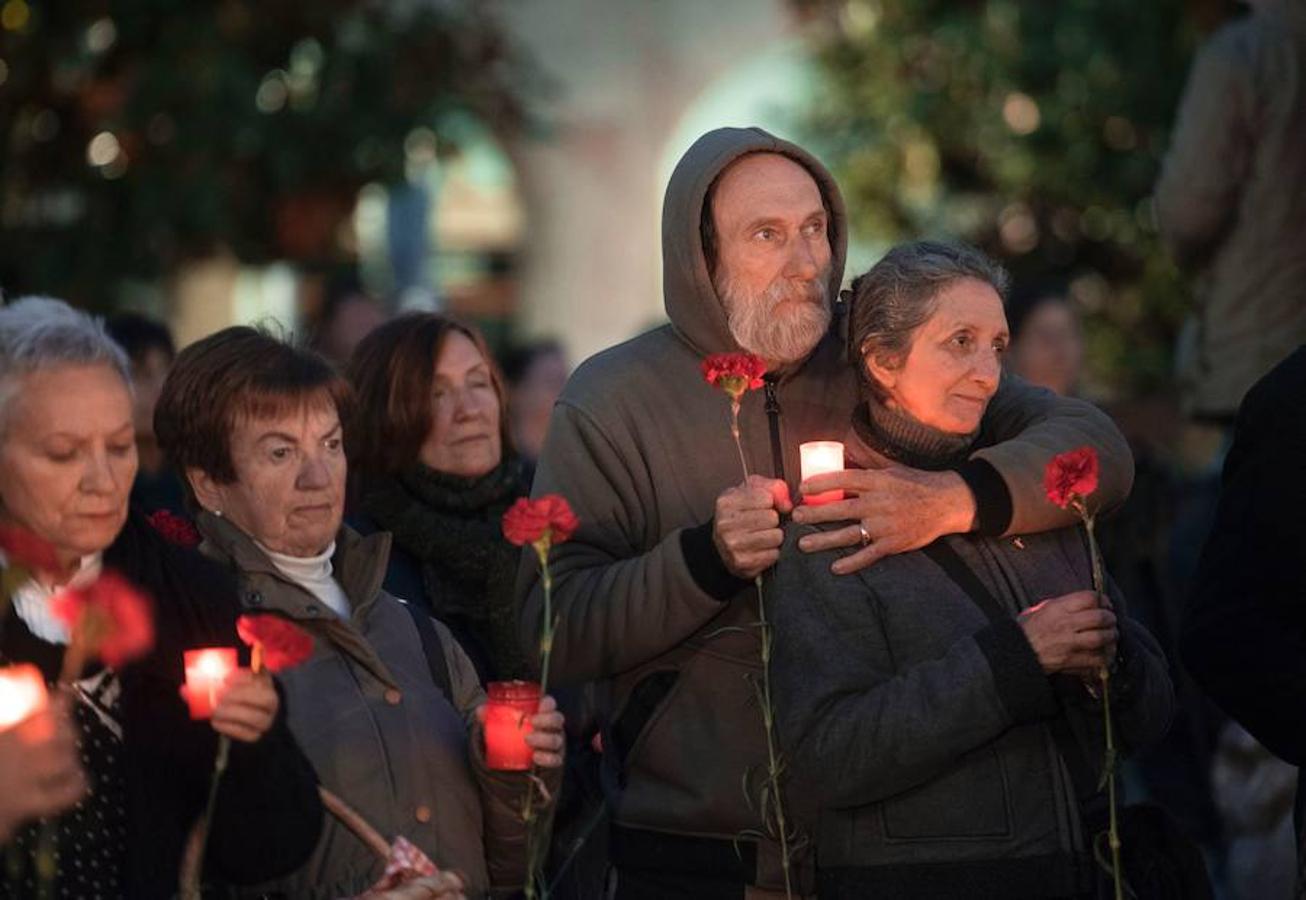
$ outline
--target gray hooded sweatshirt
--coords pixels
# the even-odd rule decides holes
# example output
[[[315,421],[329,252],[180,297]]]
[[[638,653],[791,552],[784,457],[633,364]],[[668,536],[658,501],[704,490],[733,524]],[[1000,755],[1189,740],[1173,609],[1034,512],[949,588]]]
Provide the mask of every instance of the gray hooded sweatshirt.
[[[750,152],[775,152],[796,160],[814,176],[828,208],[832,266],[829,297],[837,299],[845,260],[847,225],[842,198],[828,170],[804,150],[755,128],[708,132],[687,151],[670,179],[663,211],[664,299],[670,323],[596,355],[578,367],[556,405],[534,483],[534,495],[562,494],[581,520],[575,536],[552,550],[553,600],[558,619],[550,676],[561,684],[609,680],[614,703],[605,755],[619,769],[613,815],[617,825],[645,834],[718,839],[724,852],[701,854],[671,837],[647,864],[733,878],[772,888],[782,884],[777,846],[745,837],[761,823],[742,787],[747,773],[763,772],[767,742],[749,679],[760,674],[755,590],[726,571],[711,541],[715,497],[743,480],[724,394],[704,382],[699,365],[706,354],[738,351],[711,279],[700,239],[700,216],[709,187],[729,163]],[[1084,402],[1062,399],[1014,380],[1003,382],[983,425],[1005,441],[978,452],[962,473],[978,497],[983,530],[1031,532],[1071,524],[1067,516],[1044,499],[1041,484],[1043,468],[1052,454],[1091,443],[1102,457],[1101,497],[1112,506],[1127,496],[1133,470],[1129,449],[1109,418]],[[857,400],[856,378],[841,349],[842,310],[838,308],[830,330],[807,360],[743,398],[739,428],[750,473],[783,478],[796,491],[800,442],[842,438]],[[523,637],[535,647],[543,605],[533,552],[524,556],[518,588],[525,599]],[[640,854],[625,839],[614,841],[614,858],[620,867]]]

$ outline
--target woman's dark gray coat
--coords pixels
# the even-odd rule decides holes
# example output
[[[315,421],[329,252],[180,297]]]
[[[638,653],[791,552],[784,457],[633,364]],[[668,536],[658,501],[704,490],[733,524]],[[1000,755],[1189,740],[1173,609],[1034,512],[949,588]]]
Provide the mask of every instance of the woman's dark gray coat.
[[[924,550],[890,557],[854,575],[836,576],[828,571],[836,553],[803,554],[795,542],[812,527],[791,526],[769,590],[775,625],[775,686],[781,735],[791,765],[790,796],[813,832],[823,897],[1072,897],[1084,877],[1084,843],[1074,790],[1049,726],[1064,719],[1086,759],[1096,768],[1104,758],[1101,707],[1077,678],[1046,676],[1015,617],[1018,611],[1047,598],[1091,588],[1090,565],[1082,530],[1068,529],[1017,538],[944,537],[1011,614],[1010,621],[993,622]],[[1112,681],[1118,740],[1128,750],[1162,735],[1171,716],[1172,690],[1162,652],[1143,628],[1121,614],[1121,668]]]

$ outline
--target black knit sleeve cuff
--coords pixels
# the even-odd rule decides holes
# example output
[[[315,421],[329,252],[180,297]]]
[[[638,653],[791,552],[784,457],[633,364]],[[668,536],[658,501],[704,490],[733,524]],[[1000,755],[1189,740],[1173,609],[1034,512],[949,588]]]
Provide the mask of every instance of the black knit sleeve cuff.
[[[736,576],[727,569],[718,552],[712,538],[714,520],[710,519],[701,525],[682,529],[680,536],[681,550],[691,575],[699,588],[718,601],[724,602],[748,586],[750,582]]]
[[[1055,713],[1057,708],[1055,693],[1021,627],[1014,619],[991,624],[976,635],[975,640],[991,667],[1000,700],[1016,725],[1041,720]]]
[[[971,458],[957,466],[956,470],[974,496],[977,512],[975,529],[980,535],[996,537],[1004,534],[1010,526],[1013,513],[1013,503],[1010,491],[1004,479],[992,464],[980,458]]]

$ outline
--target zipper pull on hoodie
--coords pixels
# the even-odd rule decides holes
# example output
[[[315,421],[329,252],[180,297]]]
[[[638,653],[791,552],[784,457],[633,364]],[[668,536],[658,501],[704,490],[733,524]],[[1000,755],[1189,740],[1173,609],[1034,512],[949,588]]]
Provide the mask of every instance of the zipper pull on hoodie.
[[[787,481],[785,472],[783,448],[780,431],[780,421],[781,409],[779,404],[776,386],[776,382],[773,377],[767,377],[764,384],[765,400],[765,410],[768,416],[773,460],[773,477],[782,481]]]

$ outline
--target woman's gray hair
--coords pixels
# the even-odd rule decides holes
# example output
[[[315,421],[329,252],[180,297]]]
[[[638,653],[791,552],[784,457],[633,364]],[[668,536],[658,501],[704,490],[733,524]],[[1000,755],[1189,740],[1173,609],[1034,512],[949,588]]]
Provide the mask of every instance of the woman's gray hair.
[[[863,386],[880,399],[884,399],[883,388],[866,370],[864,359],[869,353],[882,365],[891,368],[901,365],[909,352],[915,332],[934,313],[939,295],[950,285],[961,279],[973,279],[989,285],[1005,303],[1010,278],[1002,266],[969,245],[926,240],[903,244],[893,248],[869,270],[852,281],[849,300],[848,357],[858,372]]]
[[[105,364],[118,373],[127,385],[131,384],[129,363],[125,352],[108,335],[101,320],[55,299],[35,296],[21,298],[0,308],[0,426],[20,376],[55,366]]]

